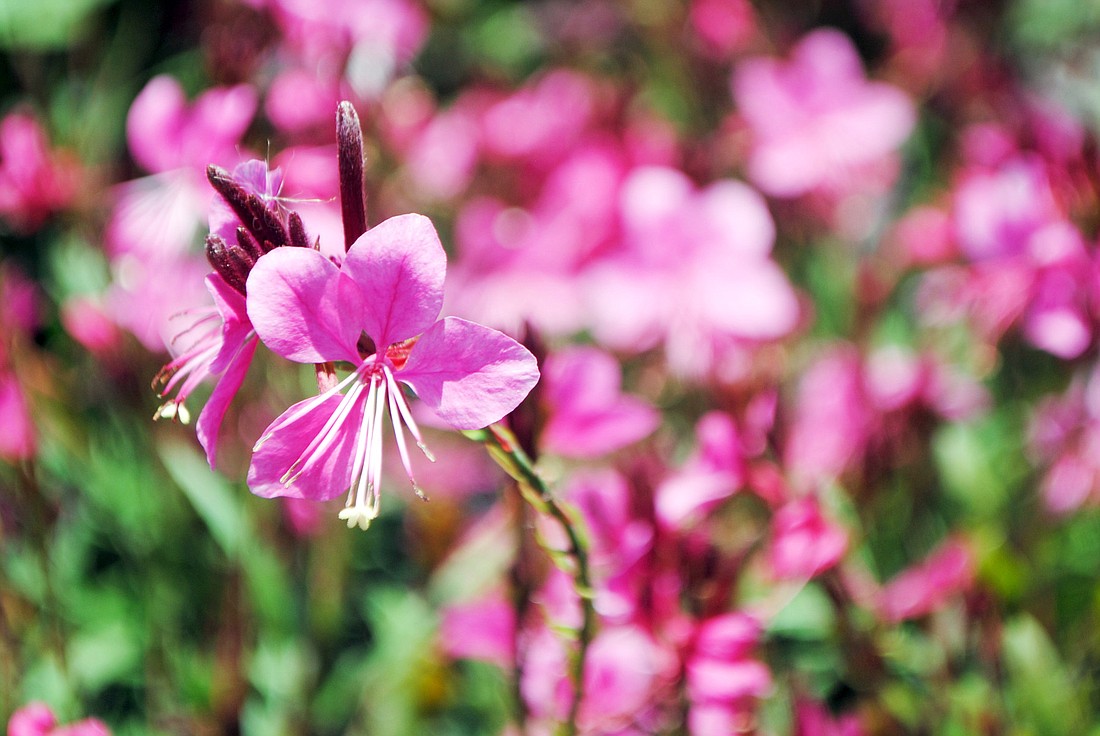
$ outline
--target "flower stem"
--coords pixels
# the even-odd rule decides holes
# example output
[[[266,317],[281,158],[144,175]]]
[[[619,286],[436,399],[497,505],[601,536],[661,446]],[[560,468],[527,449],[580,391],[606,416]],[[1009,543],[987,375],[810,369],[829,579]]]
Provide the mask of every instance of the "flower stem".
[[[568,540],[568,547],[563,551],[544,547],[558,566],[572,576],[575,589],[578,595],[582,613],[581,627],[576,631],[576,645],[570,664],[570,677],[573,693],[567,718],[557,729],[558,736],[576,736],[579,711],[583,697],[584,681],[588,647],[595,633],[596,620],[588,554],[588,541],[583,532],[581,520],[569,509],[556,499],[545,482],[538,474],[510,430],[499,423],[481,430],[463,432],[469,437],[485,445],[490,455],[517,483],[523,499],[537,512],[551,518],[561,527]]]

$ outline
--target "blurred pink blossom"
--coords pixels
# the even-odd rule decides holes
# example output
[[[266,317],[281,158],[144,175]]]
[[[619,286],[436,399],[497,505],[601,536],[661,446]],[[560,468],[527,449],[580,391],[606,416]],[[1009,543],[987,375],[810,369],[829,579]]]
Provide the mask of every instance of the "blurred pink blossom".
[[[657,520],[671,528],[679,528],[695,522],[710,509],[737,491],[744,483],[746,471],[743,442],[734,420],[726,414],[715,411],[704,415],[695,427],[696,441],[694,452],[681,469],[658,486],[655,500]]]
[[[1035,346],[1067,360],[1080,356],[1093,340],[1093,318],[1090,312],[1095,266],[1076,227],[1065,218],[1052,190],[1045,165],[1037,156],[1020,154],[1008,157],[993,168],[975,167],[965,170],[955,191],[953,214],[957,241],[973,265],[952,298],[971,315],[977,325],[992,341],[1018,321],[1025,337]]]
[[[974,560],[968,546],[960,539],[950,539],[942,544],[921,562],[896,576],[881,591],[879,606],[882,616],[890,623],[924,616],[936,610],[952,597],[969,589],[974,577]]]
[[[238,142],[253,117],[257,102],[255,90],[245,85],[207,90],[189,104],[179,83],[167,75],[152,78],[132,104],[127,119],[127,140],[135,160],[153,175],[119,184],[114,193],[116,199],[106,230],[107,252],[111,259],[113,283],[103,301],[106,311],[119,325],[132,332],[150,351],[160,351],[177,330],[169,323],[172,316],[201,305],[205,301],[201,277],[206,268],[193,246],[205,220],[211,196],[205,175],[207,165],[233,163],[239,160]],[[173,289],[163,286],[170,279]]]
[[[504,668],[510,667],[515,659],[515,608],[500,592],[495,593],[477,600],[450,606],[444,610],[439,633],[440,643],[445,653],[452,658],[473,659],[489,662]]]
[[[717,59],[726,59],[745,45],[756,31],[756,20],[752,5],[748,0],[693,0],[689,12],[691,27],[702,43],[703,51]]]
[[[0,458],[11,462],[28,459],[34,455],[37,443],[34,423],[21,386],[16,376],[0,366]]]
[[[75,157],[63,151],[51,150],[45,133],[36,119],[28,113],[14,111],[0,120],[0,217],[16,230],[24,232],[34,231],[51,214],[68,206],[77,195],[81,174],[79,165]]]
[[[795,705],[795,729],[792,736],[862,736],[865,732],[857,716],[852,714],[835,717],[831,715],[824,705],[815,701],[800,698]]]
[[[60,318],[63,326],[72,338],[96,355],[104,355],[112,353],[119,345],[121,334],[116,322],[110,318],[100,300],[94,297],[78,296],[67,299],[61,306]]]
[[[852,348],[842,347],[825,352],[803,373],[794,404],[795,408],[785,448],[784,459],[790,475],[798,482],[819,482],[839,476],[851,462],[862,457],[871,432],[873,417],[868,407],[860,374],[860,359]]]
[[[822,514],[818,501],[810,496],[792,501],[777,511],[772,519],[772,539],[768,549],[767,557],[772,574],[781,579],[808,580],[837,564],[847,550],[848,536],[845,530]]]
[[[664,167],[639,167],[623,183],[620,204],[624,240],[622,249],[588,269],[586,284],[594,332],[602,342],[616,349],[639,351],[663,343],[670,368],[681,374],[700,378],[717,369],[732,345],[774,340],[789,334],[796,325],[801,312],[795,291],[770,255],[776,229],[761,195],[743,183],[730,180],[717,181],[698,191],[682,172]]]
[[[756,702],[772,693],[773,681],[769,668],[753,656],[763,630],[755,618],[739,612],[731,612],[707,619],[698,625],[693,648],[686,660],[686,688],[690,705],[689,724],[692,736],[717,736],[735,732],[754,711]]]
[[[1069,513],[1086,504],[1094,504],[1100,501],[1100,397],[1100,375],[1094,367],[1087,378],[1077,377],[1062,395],[1045,397],[1037,406],[1029,427],[1028,448],[1033,459],[1037,464],[1046,468],[1040,487],[1043,500],[1050,511],[1060,514]]]
[[[110,731],[102,721],[92,718],[85,719],[65,726],[57,726],[56,718],[49,706],[39,702],[33,702],[17,710],[8,722],[7,731],[8,736],[110,736]]]
[[[621,393],[620,366],[613,356],[591,347],[575,347],[549,355],[543,368],[543,392],[550,414],[541,435],[541,443],[546,451],[569,457],[599,457],[646,437],[656,429],[661,418],[652,406],[640,399]]]
[[[560,69],[550,72],[488,108],[484,113],[482,122],[483,130],[482,135],[487,155],[507,159],[526,159],[541,163],[552,163],[572,148],[594,115],[595,98],[597,94],[596,84],[584,76],[568,70]]]
[[[866,176],[866,170],[892,162],[900,145],[907,139],[916,121],[913,102],[899,89],[887,83],[866,81],[858,53],[848,36],[831,29],[817,29],[806,35],[793,49],[788,62],[758,57],[741,63],[735,70],[732,81],[734,98],[751,131],[752,143],[748,164],[749,179],[769,195],[795,197],[821,187],[846,189]]]

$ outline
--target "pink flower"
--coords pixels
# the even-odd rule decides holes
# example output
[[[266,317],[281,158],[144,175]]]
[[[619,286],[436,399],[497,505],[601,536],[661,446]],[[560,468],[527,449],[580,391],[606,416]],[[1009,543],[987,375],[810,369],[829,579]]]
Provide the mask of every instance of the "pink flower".
[[[16,376],[0,365],[0,442],[0,458],[9,461],[17,461],[32,457],[35,453],[37,444],[35,426],[20,384]]]
[[[110,731],[102,721],[92,718],[85,719],[62,727],[57,726],[56,717],[48,706],[38,701],[25,706],[14,713],[8,723],[7,732],[8,736],[110,736]]]
[[[714,411],[703,416],[696,425],[696,450],[685,466],[657,487],[655,502],[657,519],[668,528],[680,528],[698,520],[703,514],[735,493],[744,483],[746,472],[742,438],[734,421],[729,415]]]
[[[515,608],[500,592],[494,592],[490,596],[470,602],[454,605],[445,609],[441,623],[439,637],[443,647],[449,657],[480,660],[495,664],[503,668],[511,665],[515,658],[516,628]]]
[[[780,578],[802,580],[807,580],[837,564],[847,549],[848,539],[845,531],[825,518],[816,500],[812,496],[790,502],[776,513],[772,521],[773,537],[768,553],[768,559],[773,574]]]
[[[901,573],[883,588],[879,602],[879,607],[886,621],[895,622],[927,615],[940,607],[951,597],[968,589],[974,578],[974,560],[968,547],[959,539],[951,539],[944,543],[930,554],[925,560]]]
[[[0,122],[0,215],[18,230],[33,231],[52,213],[68,205],[77,193],[79,172],[76,161],[50,150],[44,133],[34,117],[24,113],[11,113]]]
[[[216,271],[206,277],[207,287],[215,303],[215,310],[196,311],[191,325],[176,336],[172,344],[177,357],[163,368],[154,381],[164,383],[159,395],[164,399],[175,389],[176,395],[161,406],[156,416],[189,421],[184,402],[200,383],[213,375],[220,378],[199,418],[196,429],[211,466],[215,466],[220,426],[230,403],[243,382],[259,341],[247,314],[245,298],[247,276],[258,259],[274,248],[289,246],[305,249],[309,241],[299,216],[286,211],[274,197],[282,180],[278,170],[269,171],[263,161],[249,161],[239,165],[232,174],[211,166],[208,175],[211,183],[219,193],[210,215],[211,232],[206,241],[207,260]]]
[[[805,36],[792,51],[790,60],[785,63],[770,59],[752,59],[737,67],[732,82],[734,96],[754,138],[748,165],[750,179],[766,193],[782,197],[796,197],[823,186],[846,186],[857,179],[861,171],[890,160],[913,128],[915,120],[914,104],[901,90],[886,83],[866,81],[856,49],[848,37],[833,29],[818,29]]]
[[[535,357],[506,334],[454,317],[436,321],[442,305],[447,256],[429,219],[419,215],[404,215],[387,220],[356,239],[340,267],[313,249],[280,248],[257,261],[248,278],[248,315],[262,341],[277,354],[299,363],[350,362],[355,369],[334,388],[291,407],[268,427],[257,443],[249,472],[249,487],[262,497],[286,496],[324,500],[349,490],[347,505],[339,517],[365,530],[378,513],[381,470],[383,415],[388,412],[406,474],[415,489],[403,428],[423,447],[421,435],[399,384],[406,383],[439,418],[456,429],[480,428],[497,421],[514,409],[539,379]],[[373,345],[361,351],[359,338],[364,330]]]
[[[549,356],[543,369],[543,391],[550,410],[550,416],[542,432],[541,441],[546,451],[570,457],[590,458],[604,455],[646,437],[656,429],[660,420],[658,413],[647,402],[620,393],[620,368],[618,362],[610,355],[592,347],[576,347]]]
[[[869,406],[861,378],[860,358],[852,348],[840,347],[824,354],[802,377],[795,402],[796,410],[789,432],[784,455],[785,462],[794,481],[809,485],[837,477],[852,463],[862,458],[874,425],[874,415]]]
[[[1100,453],[1100,379],[1095,367],[1087,378],[1080,376],[1072,382],[1063,395],[1043,398],[1036,410],[1029,429],[1029,451],[1036,463],[1048,467],[1041,483],[1041,491],[1046,508],[1055,513],[1064,514],[1073,511],[1087,503],[1094,504],[1100,494],[1100,462],[1096,461]]]
[[[744,46],[757,30],[752,4],[747,0],[692,0],[689,16],[692,27],[708,55],[718,59],[727,58]]]
[[[755,618],[739,612],[732,612],[710,618],[699,624],[692,652],[687,658],[685,667],[687,695],[690,702],[689,722],[692,735],[709,736],[737,732],[736,724],[743,724],[746,715],[751,713],[757,700],[768,695],[774,686],[768,667],[753,656],[762,632],[761,626]]]
[[[775,234],[775,225],[760,194],[740,181],[722,180],[698,190],[683,172],[665,167],[640,167],[632,171],[621,188],[620,208],[624,233],[624,250],[588,269],[586,283],[595,335],[605,344],[618,349],[645,350],[663,341],[668,361],[676,373],[698,377],[712,371],[727,356],[731,343],[746,344],[783,338],[795,328],[800,314],[798,299],[787,278],[770,256]]]
[[[251,121],[257,103],[255,90],[245,85],[208,90],[189,104],[179,83],[167,76],[152,78],[132,104],[127,119],[127,142],[136,161],[153,175],[123,183],[115,189],[116,201],[106,229],[107,250],[112,260],[113,284],[104,304],[114,321],[131,332],[150,350],[163,350],[165,339],[179,327],[168,324],[171,316],[202,305],[203,295],[199,280],[186,273],[201,268],[192,248],[203,222],[211,196],[203,175],[209,162],[224,164],[240,160],[239,139]],[[163,285],[169,278],[180,287],[165,289]]]

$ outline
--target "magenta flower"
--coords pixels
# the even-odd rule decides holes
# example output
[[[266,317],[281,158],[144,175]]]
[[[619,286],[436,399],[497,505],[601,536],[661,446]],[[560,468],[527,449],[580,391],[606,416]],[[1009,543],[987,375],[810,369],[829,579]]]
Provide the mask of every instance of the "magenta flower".
[[[262,341],[277,354],[299,363],[349,362],[355,369],[333,389],[292,406],[266,429],[255,447],[248,478],[251,491],[263,497],[285,496],[327,501],[348,489],[348,502],[339,517],[365,530],[378,514],[381,472],[383,415],[388,412],[406,475],[419,493],[411,468],[404,431],[428,454],[400,384],[407,384],[438,417],[455,429],[477,429],[499,420],[515,408],[539,379],[535,357],[510,337],[489,328],[453,317],[436,321],[442,306],[447,257],[429,219],[419,215],[404,215],[387,220],[356,239],[340,267],[315,250],[300,248],[276,249],[257,262],[248,279],[248,315]],[[373,344],[361,350],[363,331]]]
[[[922,561],[900,573],[881,590],[878,607],[884,619],[894,623],[923,616],[940,608],[950,598],[969,589],[973,581],[975,573],[975,561],[972,552],[963,540],[952,538],[944,542]]]
[[[751,133],[753,142],[748,162],[749,179],[764,192],[777,197],[796,197],[822,187],[847,189],[847,184],[866,184],[872,170],[889,163],[914,126],[916,117],[912,101],[903,91],[887,83],[866,80],[856,48],[846,35],[831,29],[818,29],[806,35],[792,50],[789,62],[763,58],[750,59],[739,64],[731,80],[734,96]]]
[[[102,721],[94,718],[89,718],[63,726],[58,726],[56,717],[48,705],[40,702],[31,702],[13,713],[7,725],[7,736],[110,736],[110,731]]]
[[[567,457],[592,458],[607,454],[650,435],[660,423],[660,416],[650,404],[642,400],[622,393],[620,367],[614,357],[596,348],[588,347],[574,347],[549,356],[544,367],[544,387],[551,414],[540,437],[545,450]]]
[[[17,231],[30,232],[38,228],[50,214],[68,206],[78,193],[81,176],[78,160],[66,152],[51,149],[46,135],[38,121],[26,112],[14,112],[0,120],[0,217]]]
[[[768,562],[773,574],[779,579],[808,580],[836,565],[847,550],[849,540],[845,531],[822,514],[819,504],[812,496],[791,501],[776,512],[772,522],[773,537],[768,552]]]

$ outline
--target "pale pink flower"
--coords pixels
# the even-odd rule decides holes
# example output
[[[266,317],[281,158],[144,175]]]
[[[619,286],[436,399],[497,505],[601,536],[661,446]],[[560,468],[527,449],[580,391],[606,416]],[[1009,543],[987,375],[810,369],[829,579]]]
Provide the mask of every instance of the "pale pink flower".
[[[171,335],[179,330],[168,323],[172,316],[203,304],[201,281],[203,267],[193,247],[206,218],[210,195],[205,175],[208,163],[235,163],[241,158],[237,143],[251,121],[257,104],[256,91],[245,85],[207,90],[189,104],[180,85],[170,76],[152,78],[132,104],[127,119],[127,142],[136,161],[153,175],[123,183],[114,190],[115,203],[106,230],[107,251],[112,260],[113,285],[104,300],[105,309],[119,325],[131,331],[151,351],[161,350]],[[174,288],[163,286],[170,279]]]
[[[545,451],[569,457],[589,458],[604,455],[646,437],[656,429],[660,421],[658,412],[645,401],[621,393],[620,365],[611,355],[592,347],[575,347],[549,355],[543,367],[543,397],[549,409],[549,417],[539,438]]]
[[[1040,486],[1041,496],[1047,508],[1057,514],[1069,513],[1086,504],[1094,504],[1100,497],[1100,463],[1096,458],[1100,457],[1100,380],[1094,367],[1087,378],[1079,376],[1073,381],[1063,395],[1045,397],[1038,405],[1030,423],[1028,442],[1029,452],[1036,464],[1047,467]]]
[[[862,458],[873,427],[874,415],[869,409],[861,378],[860,359],[852,348],[839,348],[824,353],[802,376],[794,404],[795,408],[784,451],[785,463],[794,481],[811,485],[838,477],[851,463]]]
[[[914,103],[899,89],[883,82],[866,81],[857,51],[848,37],[832,29],[818,29],[805,36],[793,49],[788,62],[759,58],[745,61],[735,69],[732,82],[734,98],[751,131],[752,143],[748,164],[750,180],[768,194],[784,197],[796,197],[821,187],[845,189],[858,181],[868,167],[874,168],[891,161],[915,125]]]
[[[693,454],[679,471],[673,474],[657,487],[655,499],[656,517],[662,524],[671,528],[681,528],[699,520],[707,511],[738,491],[744,483],[747,471],[744,444],[739,430],[732,417],[717,411],[704,415],[695,426],[696,442]]]
[[[585,280],[594,332],[600,341],[616,349],[640,351],[663,343],[667,360],[675,372],[697,378],[718,369],[733,344],[751,344],[783,338],[795,328],[801,313],[797,297],[786,277],[770,255],[776,229],[761,195],[743,183],[730,180],[717,181],[698,191],[684,173],[664,167],[642,167],[634,170],[623,184],[620,205],[624,241],[621,251],[588,268]]]
[[[698,625],[693,646],[685,665],[686,689],[689,702],[689,731],[694,736],[717,736],[723,733],[734,733],[753,711],[758,700],[770,694],[774,685],[769,668],[757,659],[754,653],[762,634],[760,623],[754,618],[739,612],[730,612],[704,620]]]

